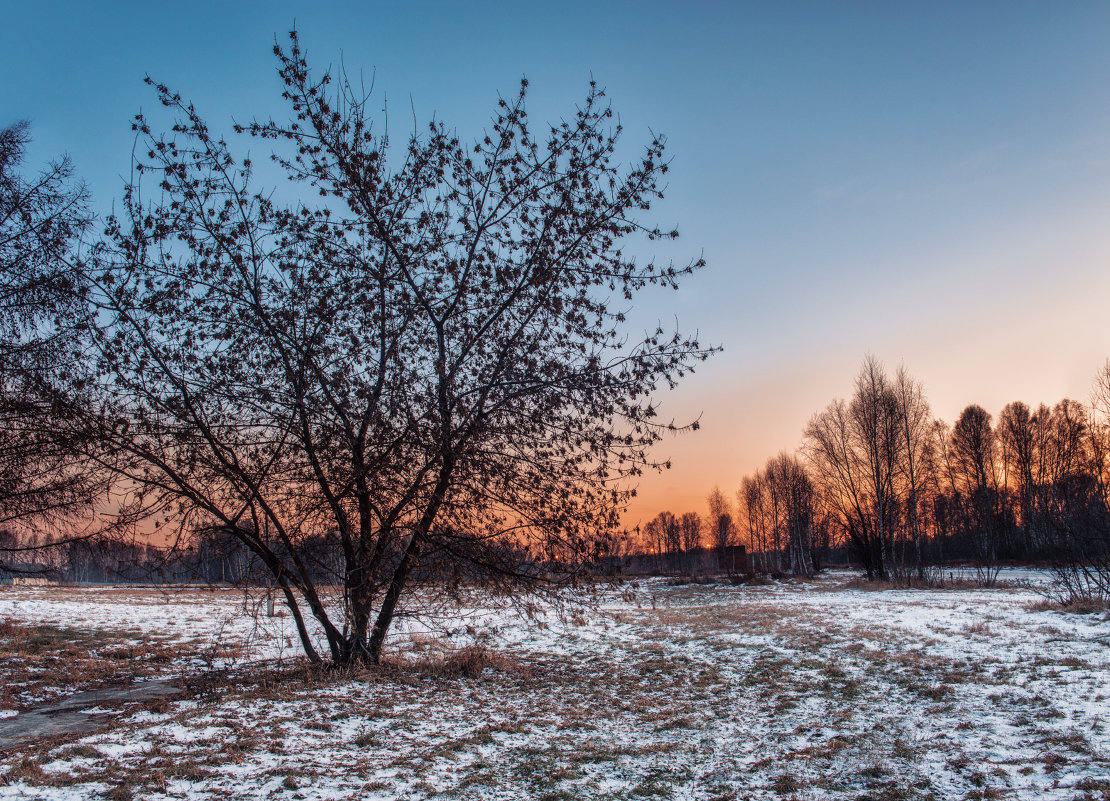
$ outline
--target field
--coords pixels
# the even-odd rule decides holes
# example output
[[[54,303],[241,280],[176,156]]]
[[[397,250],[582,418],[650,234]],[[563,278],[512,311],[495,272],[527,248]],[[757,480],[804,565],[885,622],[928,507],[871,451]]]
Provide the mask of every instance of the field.
[[[1078,614],[1056,611],[1032,588],[1012,581],[998,589],[872,590],[843,572],[811,582],[744,586],[672,583],[659,578],[602,590],[592,611],[514,613],[491,602],[466,606],[436,628],[411,622],[395,639],[387,666],[369,672],[308,670],[300,661],[289,619],[265,616],[262,598],[230,590],[0,588],[0,723],[11,726],[68,693],[133,683],[130,695],[103,695],[99,705],[53,716],[83,715],[74,731],[16,743],[0,739],[0,798],[577,799],[977,799],[1110,799],[1110,621],[1106,613]],[[170,682],[172,698],[143,690],[143,681]]]

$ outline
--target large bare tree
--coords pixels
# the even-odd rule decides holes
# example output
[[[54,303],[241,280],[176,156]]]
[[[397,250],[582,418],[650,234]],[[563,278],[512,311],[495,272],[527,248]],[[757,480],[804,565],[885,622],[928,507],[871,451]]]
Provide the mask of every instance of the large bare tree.
[[[904,493],[903,499],[906,535],[905,542],[912,545],[914,565],[919,579],[925,579],[924,541],[925,537],[922,504],[927,500],[928,470],[932,456],[931,452],[932,440],[931,434],[932,414],[921,383],[910,376],[903,365],[896,372],[893,383],[903,458],[901,464]],[[904,564],[908,562],[903,553],[899,561]]]
[[[922,472],[928,446],[929,414],[920,386],[901,369],[892,380],[878,360],[868,356],[856,378],[852,400],[836,400],[812,418],[806,428],[806,450],[812,477],[830,518],[852,545],[870,578],[888,578],[905,573],[907,544],[920,541],[919,497],[926,478]]]
[[[632,479],[653,464],[648,450],[672,424],[659,423],[653,398],[710,353],[692,339],[658,329],[630,339],[623,316],[637,292],[652,284],[674,288],[700,261],[679,267],[638,262],[624,247],[632,235],[651,240],[678,236],[638,221],[661,195],[665,139],[657,136],[626,166],[616,159],[620,130],[601,90],[592,84],[573,118],[533,131],[525,106],[526,81],[516,96],[500,100],[486,132],[468,143],[437,121],[401,144],[374,125],[370,100],[341,73],[313,76],[294,33],[286,48],[274,47],[291,115],[236,128],[270,144],[288,182],[280,191],[255,185],[255,167],[212,132],[195,108],[163,85],[153,86],[175,120],[163,135],[141,114],[134,122],[140,156],[87,295],[101,404],[89,406],[83,424],[98,427],[104,464],[133,488],[119,512],[189,530],[218,527],[243,543],[266,565],[292,612],[308,657],[321,660],[306,619],[314,616],[334,663],[379,660],[387,633],[420,576],[497,579],[512,585],[553,581],[582,560],[615,527]],[[340,586],[339,604],[329,603],[322,586]]]
[[[788,569],[794,575],[813,576],[815,541],[814,533],[816,493],[806,469],[795,456],[782,452],[777,456],[769,459],[764,468],[743,478],[737,496],[740,512],[748,533],[749,545],[761,569],[766,572],[781,573]]]

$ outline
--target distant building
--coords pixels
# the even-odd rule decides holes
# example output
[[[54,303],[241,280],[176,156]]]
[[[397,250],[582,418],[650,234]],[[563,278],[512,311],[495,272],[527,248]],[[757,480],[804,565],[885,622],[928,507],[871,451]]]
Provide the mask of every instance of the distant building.
[[[58,585],[58,582],[41,576],[13,576],[10,583],[14,586],[51,586]]]
[[[748,563],[745,545],[732,545],[721,548],[713,549],[717,559],[717,568],[731,573],[743,573],[748,572]]]

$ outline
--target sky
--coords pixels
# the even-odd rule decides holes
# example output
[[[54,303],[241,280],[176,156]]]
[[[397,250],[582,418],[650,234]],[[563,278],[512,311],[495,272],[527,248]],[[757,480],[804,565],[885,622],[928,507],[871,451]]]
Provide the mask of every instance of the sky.
[[[673,468],[645,478],[625,522],[644,522],[661,509],[702,511],[713,485],[732,495],[742,478],[780,450],[795,451],[809,416],[851,391],[852,380],[867,353],[921,380],[936,415],[950,422],[973,401],[995,414],[1010,400],[1053,403],[1066,396],[1086,401],[1096,371],[1110,355],[1110,4],[1104,2],[736,3],[617,2],[499,3],[366,2],[301,4],[284,2],[100,3],[6,3],[0,33],[0,127],[27,118],[33,137],[30,166],[68,152],[101,212],[110,210],[130,169],[132,115],[156,106],[143,76],[165,82],[194,102],[213,128],[283,112],[272,47],[295,24],[312,64],[343,66],[372,85],[395,127],[438,118],[469,139],[486,126],[499,94],[514,94],[522,76],[530,81],[529,110],[534,121],[569,117],[593,78],[604,88],[623,126],[629,158],[657,132],[666,134],[672,162],[666,196],[649,214],[661,227],[679,226],[679,242],[637,252],[681,263],[703,256],[709,264],[674,293],[660,290],[637,299],[630,323],[692,331],[724,350],[661,402],[661,413],[681,424],[698,418],[701,430],[664,440],[655,453]]]

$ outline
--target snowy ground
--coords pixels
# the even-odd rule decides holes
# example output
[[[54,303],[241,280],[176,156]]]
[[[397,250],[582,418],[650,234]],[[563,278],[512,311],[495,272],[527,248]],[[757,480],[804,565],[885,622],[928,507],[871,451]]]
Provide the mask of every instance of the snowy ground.
[[[596,612],[564,620],[528,621],[502,610],[466,609],[440,634],[410,628],[387,670],[344,675],[293,670],[296,640],[285,619],[255,614],[260,600],[232,591],[0,589],[0,620],[104,630],[111,641],[174,643],[188,658],[147,670],[149,676],[235,664],[237,669],[182,700],[124,715],[102,733],[0,753],[0,798],[575,799],[579,798],[1110,799],[1110,620],[1050,611],[1032,589],[867,591],[838,574],[811,583],[745,587],[647,582],[606,591]],[[19,665],[0,664],[0,679],[26,676]],[[15,692],[17,707],[28,708],[35,699]],[[491,635],[475,648],[474,630]]]

